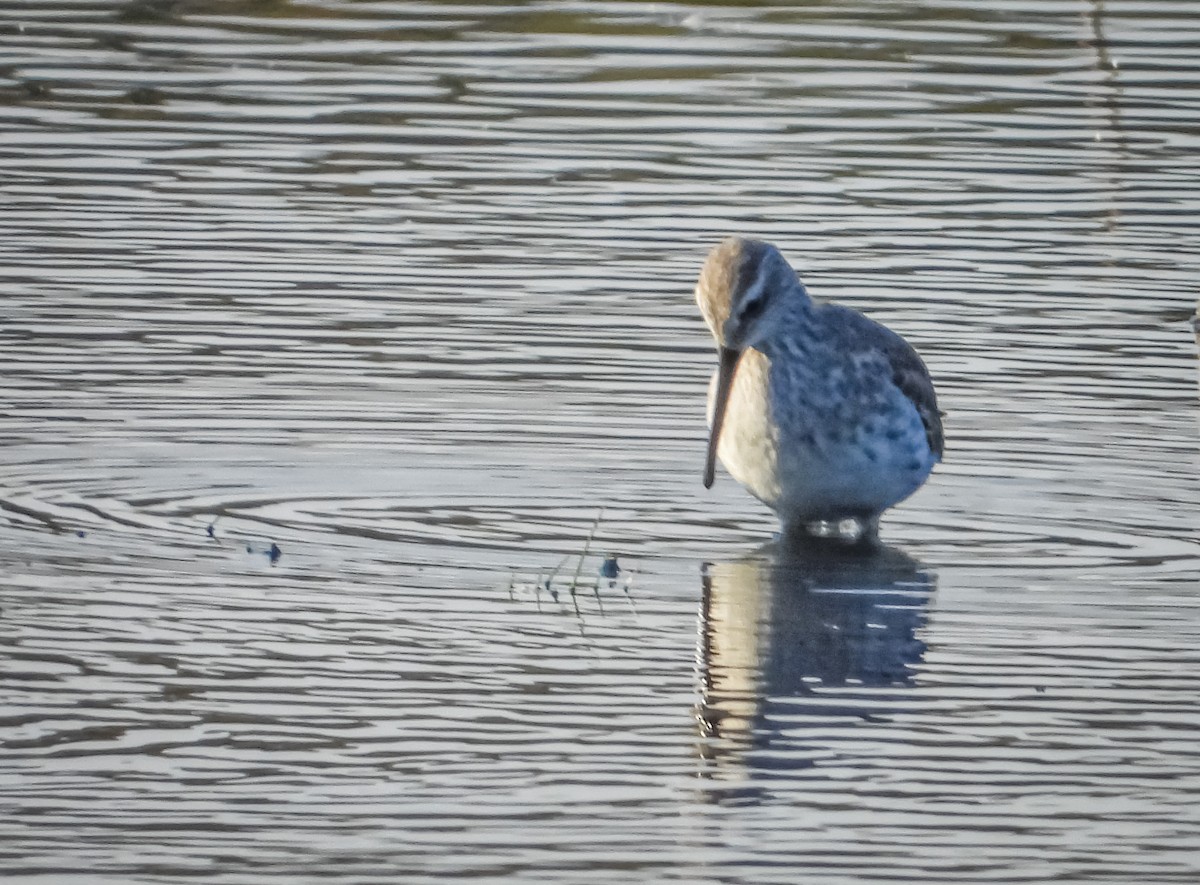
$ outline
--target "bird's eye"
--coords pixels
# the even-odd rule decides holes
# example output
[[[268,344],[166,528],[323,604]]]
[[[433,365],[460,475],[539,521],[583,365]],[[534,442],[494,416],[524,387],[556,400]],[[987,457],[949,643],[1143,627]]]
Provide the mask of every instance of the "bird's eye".
[[[743,319],[753,319],[762,313],[765,306],[766,299],[760,296],[747,301],[743,306],[741,312]]]

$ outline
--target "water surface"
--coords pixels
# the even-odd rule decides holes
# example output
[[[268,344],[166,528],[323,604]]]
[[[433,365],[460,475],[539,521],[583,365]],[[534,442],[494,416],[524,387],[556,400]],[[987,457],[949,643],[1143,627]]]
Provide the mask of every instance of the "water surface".
[[[0,4],[0,803],[0,869],[11,882],[829,882],[1194,882],[1200,875],[1200,508],[1195,307],[1200,14],[1178,2],[826,2],[787,7],[657,3],[29,2]],[[778,242],[817,296],[845,301],[901,331],[927,358],[946,411],[947,458],[926,487],[884,520],[884,550],[866,559],[786,554],[769,547],[772,518],[726,476],[702,489],[703,397],[714,354],[690,294],[706,248],[731,231]],[[608,552],[626,568],[614,587],[590,588]],[[573,600],[574,559],[604,509]]]

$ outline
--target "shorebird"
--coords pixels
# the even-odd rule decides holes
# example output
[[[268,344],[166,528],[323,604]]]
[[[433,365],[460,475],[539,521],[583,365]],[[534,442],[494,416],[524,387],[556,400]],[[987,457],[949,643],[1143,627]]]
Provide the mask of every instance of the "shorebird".
[[[863,538],[876,538],[880,514],[911,495],[922,485],[943,453],[943,432],[933,384],[921,358],[901,336],[849,307],[813,301],[793,268],[774,246],[758,240],[730,237],[711,249],[695,287],[698,306],[718,346],[719,363],[709,388],[708,410],[710,431],[704,477],[705,487],[713,485],[717,455],[730,474],[778,515],[785,535],[803,535],[826,523],[854,519]]]

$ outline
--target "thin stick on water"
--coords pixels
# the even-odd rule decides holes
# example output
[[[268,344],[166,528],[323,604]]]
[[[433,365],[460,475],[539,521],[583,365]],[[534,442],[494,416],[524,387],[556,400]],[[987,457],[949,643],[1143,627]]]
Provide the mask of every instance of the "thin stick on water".
[[[572,596],[574,596],[579,576],[582,570],[583,564],[602,518],[604,513],[604,508],[601,507],[590,531],[582,551],[579,556],[579,560],[572,580],[571,589]]]
[[[568,561],[571,555],[568,552],[560,561],[548,574],[545,581],[547,590],[549,590],[551,583],[556,575]]]
[[[553,585],[553,580],[557,574],[569,560],[571,554],[567,553],[549,573],[546,577],[544,583],[544,587],[555,603],[558,603],[558,592]]]

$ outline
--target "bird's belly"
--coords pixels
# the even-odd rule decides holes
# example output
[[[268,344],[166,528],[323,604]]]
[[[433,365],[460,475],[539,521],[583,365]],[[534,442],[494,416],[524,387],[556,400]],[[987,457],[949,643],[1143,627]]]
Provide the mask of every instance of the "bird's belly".
[[[866,442],[857,441],[828,446],[813,446],[808,438],[785,440],[777,462],[777,482],[780,492],[772,506],[785,524],[818,520],[834,520],[850,516],[861,518],[873,517],[910,496],[928,477],[934,463],[931,456],[921,454],[918,446],[928,448],[923,437],[903,441],[911,442],[911,446],[897,445],[885,448]]]

